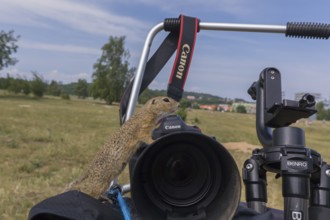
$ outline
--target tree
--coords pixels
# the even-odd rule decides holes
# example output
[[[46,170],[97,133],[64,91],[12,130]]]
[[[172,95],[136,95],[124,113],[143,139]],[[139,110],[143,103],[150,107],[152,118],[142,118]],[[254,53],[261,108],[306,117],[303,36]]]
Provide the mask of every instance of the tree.
[[[7,74],[7,78],[0,78],[0,89],[4,89],[16,94],[21,93],[27,95],[31,92],[30,83],[26,78],[22,78],[20,77],[14,78]]]
[[[28,80],[27,79],[23,79],[18,77],[19,78],[14,78],[10,77],[9,80],[9,85],[7,89],[9,89],[7,90],[16,94],[21,93],[27,95],[29,94],[31,90],[30,88],[30,84]]]
[[[91,90],[91,94],[94,99],[99,98],[103,99],[109,104],[120,101],[121,96],[131,77],[135,69],[133,68],[129,68],[129,51],[124,48],[125,37],[114,37],[110,36],[108,44],[107,42],[102,48],[102,54],[101,56],[94,65],[94,72],[92,76],[93,80]]]
[[[31,90],[31,86],[29,81],[26,79],[21,79],[21,84],[20,82],[21,88],[21,92],[22,92],[26,95],[30,94]]]
[[[4,32],[6,31],[0,31],[0,69],[1,71],[4,67],[8,67],[10,65],[14,65],[19,61],[16,59],[11,57],[12,54],[16,52],[18,47],[16,43],[18,41],[19,37],[20,36],[14,36],[14,31]]]
[[[0,78],[0,89],[8,90],[7,89],[9,88],[10,84],[10,82],[11,78],[9,74],[8,73],[6,78]]]
[[[60,96],[62,91],[61,90],[60,85],[57,81],[53,80],[52,80],[50,84],[48,85],[47,90],[47,94],[54,96]]]
[[[10,77],[8,78],[9,82],[8,91],[16,94],[21,92],[21,90],[18,79],[12,78],[14,77]]]
[[[47,84],[44,80],[42,76],[36,72],[33,72],[33,78],[31,82],[31,87],[32,93],[33,93],[35,97],[43,97],[44,94],[47,88]]]
[[[75,92],[79,99],[80,98],[85,99],[87,96],[88,98],[88,84],[86,80],[84,79],[78,79],[78,81],[76,85]]]

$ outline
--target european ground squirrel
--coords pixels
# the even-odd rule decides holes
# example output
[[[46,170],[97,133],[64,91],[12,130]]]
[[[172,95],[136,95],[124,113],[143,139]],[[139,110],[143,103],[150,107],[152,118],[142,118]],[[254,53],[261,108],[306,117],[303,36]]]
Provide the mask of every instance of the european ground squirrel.
[[[178,104],[176,101],[168,97],[157,97],[148,101],[143,107],[121,126],[119,130],[115,132],[96,154],[88,169],[81,178],[71,183],[66,190],[78,190],[94,197],[99,198],[107,189],[111,181],[121,173],[132,156],[143,142],[150,144],[152,142],[151,133],[159,119],[177,110]]]

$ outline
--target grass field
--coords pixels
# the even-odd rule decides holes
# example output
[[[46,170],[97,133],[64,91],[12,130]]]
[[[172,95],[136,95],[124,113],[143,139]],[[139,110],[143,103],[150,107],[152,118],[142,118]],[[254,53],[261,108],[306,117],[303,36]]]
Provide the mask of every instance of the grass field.
[[[26,219],[28,211],[34,204],[48,197],[62,192],[64,186],[80,175],[94,154],[112,132],[119,127],[118,106],[108,106],[101,102],[89,100],[64,100],[48,97],[41,99],[19,96],[12,96],[8,94],[0,94],[0,219],[4,220],[15,219]],[[206,135],[215,136],[220,143],[231,142],[246,142],[255,145],[259,144],[255,132],[254,124],[255,116],[244,114],[212,112],[199,110],[189,111],[187,122],[191,123],[198,119],[200,127]],[[305,128],[307,146],[316,150],[323,155],[326,161],[330,161],[330,150],[327,145],[330,141],[330,124],[315,121],[311,126],[301,122],[296,125]],[[281,208],[282,204],[280,180],[275,180],[274,174],[269,174],[268,179],[269,185],[268,189],[270,206]],[[239,169],[250,154],[239,150],[230,150],[238,165]],[[127,171],[121,178],[121,182],[127,182]]]

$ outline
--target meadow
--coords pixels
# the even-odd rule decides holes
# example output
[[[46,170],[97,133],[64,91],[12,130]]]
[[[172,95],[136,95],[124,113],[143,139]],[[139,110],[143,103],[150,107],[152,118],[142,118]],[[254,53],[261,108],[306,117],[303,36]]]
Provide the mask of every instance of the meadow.
[[[49,97],[38,99],[1,93],[0,98],[0,219],[4,220],[15,219],[26,219],[29,209],[38,202],[48,197],[62,192],[66,184],[77,178],[82,173],[97,150],[111,133],[119,127],[119,116],[118,106],[114,105],[109,106],[100,101],[71,99],[65,100]],[[188,114],[187,123],[192,124],[197,121],[204,134],[215,136],[218,141],[224,145],[229,142],[238,142],[235,149],[229,149],[234,158],[240,170],[245,160],[251,156],[251,152],[247,152],[240,148],[240,143],[246,143],[254,145],[259,145],[255,132],[255,116],[247,114],[212,112],[200,110],[190,110]],[[301,121],[295,125],[305,129],[307,146],[316,150],[323,155],[325,160],[330,162],[330,150],[328,146],[330,139],[330,124],[317,121],[310,124]],[[281,196],[281,179],[275,179],[275,174],[268,174],[268,203],[270,207],[282,208],[283,202]],[[120,182],[128,183],[127,169],[120,178]],[[242,187],[242,200],[244,200],[244,187]]]

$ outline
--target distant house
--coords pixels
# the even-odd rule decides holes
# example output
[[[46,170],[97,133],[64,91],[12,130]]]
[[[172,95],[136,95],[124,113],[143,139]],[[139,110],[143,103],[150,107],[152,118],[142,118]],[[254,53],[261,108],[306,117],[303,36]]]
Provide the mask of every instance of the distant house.
[[[195,100],[197,98],[195,96],[189,95],[187,97],[188,100]]]
[[[217,106],[215,105],[199,105],[200,110],[201,109],[215,111],[217,110]]]
[[[219,104],[217,108],[217,111],[224,111],[229,112],[227,111],[232,111],[232,106],[227,104]]]
[[[238,103],[233,103],[232,107],[233,111],[236,111],[237,106],[241,105],[245,107],[247,113],[251,114],[255,114],[256,112],[256,105],[255,103],[251,103],[237,102]]]

